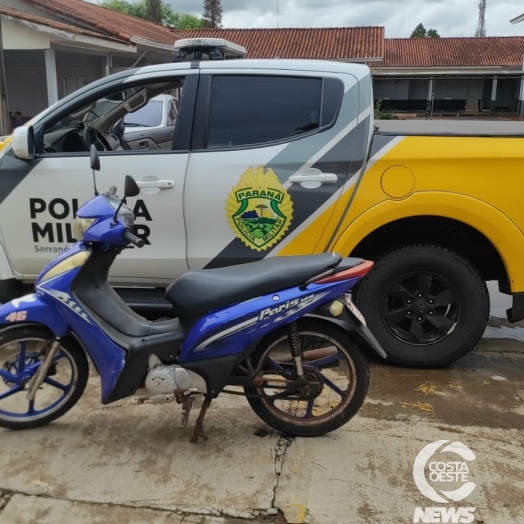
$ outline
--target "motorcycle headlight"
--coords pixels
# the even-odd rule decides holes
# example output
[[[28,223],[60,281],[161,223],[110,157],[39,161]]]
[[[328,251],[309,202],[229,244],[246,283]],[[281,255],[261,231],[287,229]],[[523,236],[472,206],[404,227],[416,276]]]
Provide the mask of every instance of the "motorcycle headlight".
[[[82,218],[76,217],[73,224],[73,235],[76,240],[80,242],[83,240],[84,235],[89,228],[96,220],[96,218]]]

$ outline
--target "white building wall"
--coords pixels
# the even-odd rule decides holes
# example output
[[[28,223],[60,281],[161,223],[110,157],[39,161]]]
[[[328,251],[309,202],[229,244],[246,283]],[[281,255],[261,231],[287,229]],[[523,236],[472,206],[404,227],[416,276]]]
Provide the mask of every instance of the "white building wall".
[[[67,52],[60,50],[56,50],[56,57],[58,92],[59,99],[82,87],[87,84],[104,76],[105,57],[94,55],[71,52]]]

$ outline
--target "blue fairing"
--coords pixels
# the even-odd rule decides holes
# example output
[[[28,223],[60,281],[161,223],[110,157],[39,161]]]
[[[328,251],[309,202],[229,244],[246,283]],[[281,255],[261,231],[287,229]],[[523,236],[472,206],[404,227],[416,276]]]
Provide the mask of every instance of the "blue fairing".
[[[21,321],[46,325],[58,337],[64,337],[70,332],[70,328],[66,318],[62,315],[56,313],[54,306],[54,301],[41,293],[33,293],[20,298],[15,299],[1,306],[0,307],[0,329],[7,327]],[[21,314],[18,321],[13,317],[13,321],[8,320],[8,317],[14,313]]]
[[[66,259],[75,254],[83,251],[87,251],[87,248],[83,242],[77,242],[68,247],[46,265],[38,277],[35,284],[37,287],[41,281],[42,277],[46,275],[48,272],[50,270]]]
[[[69,330],[75,333],[91,357],[100,375],[102,384],[102,399],[106,398],[112,391],[125,364],[125,352],[108,338],[84,309],[78,303],[70,292],[72,282],[81,268],[76,268],[40,284],[36,287],[39,293],[47,296],[46,301],[50,302],[54,299],[52,306],[47,309],[47,319],[44,323],[49,325],[50,320],[59,314],[66,322]]]
[[[327,284],[310,284],[306,290],[302,291],[297,287],[288,289],[215,311],[200,319],[193,327],[182,345],[179,359],[181,364],[200,360],[226,356],[240,353],[260,338],[284,325],[294,321],[317,308],[321,305],[334,299],[345,293],[357,283],[359,278]]]
[[[117,198],[106,194],[95,197],[82,206],[77,213],[77,217],[82,218],[97,218],[96,222],[86,231],[83,238],[84,242],[96,242],[101,244],[106,243],[109,245],[125,245],[126,243],[122,237],[124,230],[130,226],[123,223],[122,215],[132,216],[131,210],[124,205],[121,209],[118,220],[114,224],[113,219],[116,208],[120,202]]]

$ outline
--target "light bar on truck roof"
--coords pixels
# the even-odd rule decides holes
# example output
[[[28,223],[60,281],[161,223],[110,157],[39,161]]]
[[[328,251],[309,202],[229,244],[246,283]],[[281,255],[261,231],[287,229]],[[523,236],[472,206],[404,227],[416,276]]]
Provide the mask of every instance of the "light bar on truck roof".
[[[173,61],[181,61],[193,55],[195,60],[202,60],[205,54],[211,60],[218,60],[242,58],[247,54],[247,50],[242,46],[235,44],[224,39],[216,38],[191,38],[189,39],[182,39],[175,42],[174,47],[174,57]]]

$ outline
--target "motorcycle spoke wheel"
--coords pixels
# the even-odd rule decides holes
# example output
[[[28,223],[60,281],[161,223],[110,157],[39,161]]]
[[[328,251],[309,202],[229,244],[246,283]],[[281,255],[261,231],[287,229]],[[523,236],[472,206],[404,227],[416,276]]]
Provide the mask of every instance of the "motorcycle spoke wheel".
[[[87,360],[82,351],[68,341],[63,341],[33,401],[28,400],[27,395],[29,386],[42,362],[47,349],[53,341],[53,336],[44,329],[37,327],[20,327],[0,334],[0,426],[15,429],[26,429],[47,424],[65,413],[75,404],[85,388],[88,373]]]
[[[285,385],[278,387],[278,381],[284,379],[296,381],[297,377],[290,350],[286,330],[280,330],[261,343],[254,356],[253,368],[262,373],[266,384],[273,387],[245,388],[249,403],[256,413],[270,425],[286,433],[301,436],[314,436],[326,433],[343,425],[356,413],[364,401],[369,382],[369,372],[368,365],[358,348],[345,331],[326,322],[309,320],[299,321],[299,337],[303,351],[303,361],[304,375],[303,386]]]

